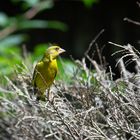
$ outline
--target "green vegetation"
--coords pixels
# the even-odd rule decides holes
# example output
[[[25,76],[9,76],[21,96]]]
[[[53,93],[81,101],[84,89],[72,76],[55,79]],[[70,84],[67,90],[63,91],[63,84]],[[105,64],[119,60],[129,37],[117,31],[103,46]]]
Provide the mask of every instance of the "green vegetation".
[[[37,61],[41,59],[42,55],[48,46],[48,44],[36,44],[32,53],[27,52],[26,46],[22,45],[29,37],[27,34],[19,32],[35,28],[52,28],[57,30],[66,31],[67,27],[65,24],[59,21],[53,21],[34,19],[35,15],[45,10],[53,7],[53,0],[11,0],[16,4],[21,2],[22,13],[13,17],[9,17],[4,13],[0,12],[0,78],[1,82],[0,87],[0,140],[17,140],[21,139],[32,140],[92,140],[140,140],[140,85],[140,54],[134,47],[129,44],[125,46],[115,44],[110,42],[113,46],[117,46],[122,49],[115,53],[122,53],[123,55],[118,61],[116,65],[119,66],[121,76],[117,80],[113,80],[113,74],[110,67],[110,72],[106,71],[105,65],[103,59],[101,65],[97,64],[98,63],[89,56],[92,54],[92,47],[97,48],[98,44],[96,41],[103,31],[100,32],[90,44],[82,60],[75,60],[65,59],[60,57],[58,61],[59,72],[55,82],[51,88],[51,100],[41,101],[36,101],[36,96],[33,92],[33,88],[31,84],[33,69]],[[136,73],[130,73],[127,69],[126,65],[132,62],[136,62]],[[98,0],[83,0],[83,3],[88,7],[92,6],[92,4]],[[124,62],[124,58],[132,56],[126,64]],[[85,62],[90,61],[90,69]]]
[[[99,0],[82,0],[85,6],[89,8],[92,7],[93,4],[99,2]]]
[[[1,139],[35,139],[51,139],[49,140],[58,139],[73,140],[82,139],[95,140],[106,139],[110,140],[123,139],[140,139],[139,131],[140,121],[139,123],[140,113],[140,104],[139,75],[139,67],[136,74],[129,73],[126,68],[123,61],[124,57],[132,56],[134,61],[139,65],[139,53],[131,45],[123,46],[112,43],[111,44],[120,46],[127,55],[122,56],[117,63],[121,71],[121,77],[115,81],[113,81],[111,72],[107,73],[102,65],[100,66],[86,54],[82,61],[77,61],[73,62],[60,59],[59,63],[60,72],[59,77],[55,84],[51,89],[52,99],[45,102],[41,101],[37,102],[33,93],[33,89],[31,83],[31,73],[27,66],[23,64],[17,72],[14,80],[10,80],[7,76],[6,79],[8,83],[6,88],[0,88],[1,93],[0,100],[0,121]],[[89,59],[96,70],[92,71],[86,66],[85,59]]]

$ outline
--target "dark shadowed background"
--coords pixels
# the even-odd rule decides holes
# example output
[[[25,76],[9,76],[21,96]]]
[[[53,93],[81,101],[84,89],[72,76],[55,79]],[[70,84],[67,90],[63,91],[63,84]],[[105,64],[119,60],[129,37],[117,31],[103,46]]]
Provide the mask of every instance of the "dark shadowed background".
[[[54,43],[58,44],[67,50],[67,54],[64,56],[69,57],[71,54],[75,59],[79,59],[83,57],[85,52],[89,45],[92,40],[103,28],[105,31],[100,37],[97,41],[99,48],[103,48],[102,55],[106,56],[106,61],[113,67],[113,71],[117,72],[114,67],[116,62],[115,60],[116,58],[110,55],[119,48],[108,44],[108,41],[110,41],[118,44],[125,45],[129,43],[139,49],[140,45],[139,36],[140,38],[140,26],[134,24],[124,20],[124,18],[128,18],[135,21],[140,21],[140,8],[137,2],[139,1],[131,0],[97,0],[91,4],[88,5],[81,0],[54,0],[52,7],[38,13],[33,19],[54,20],[61,21],[67,25],[67,30],[63,31],[52,29],[46,28],[48,29],[36,29],[38,28],[27,30],[21,30],[16,32],[21,33],[27,33],[27,39],[21,43],[26,45],[27,49],[32,52],[34,47],[38,44],[47,43]],[[24,12],[24,11],[21,5],[22,1],[14,3],[12,2],[17,0],[10,1],[6,0],[1,2],[0,7],[0,11],[5,12],[9,16],[16,16]],[[98,59],[96,53],[94,59]],[[128,68],[131,70],[131,69],[134,64]]]

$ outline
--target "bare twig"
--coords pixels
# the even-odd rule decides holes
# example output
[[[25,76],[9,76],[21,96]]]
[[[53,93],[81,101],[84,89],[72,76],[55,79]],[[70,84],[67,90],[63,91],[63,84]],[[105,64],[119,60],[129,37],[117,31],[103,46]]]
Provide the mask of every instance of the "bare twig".
[[[85,53],[85,56],[88,54],[91,49],[91,48],[98,38],[103,34],[105,30],[103,28],[92,41],[91,41],[87,50]]]
[[[140,22],[132,20],[128,18],[124,18],[124,21],[126,21],[130,23],[132,23],[136,25],[140,26]]]

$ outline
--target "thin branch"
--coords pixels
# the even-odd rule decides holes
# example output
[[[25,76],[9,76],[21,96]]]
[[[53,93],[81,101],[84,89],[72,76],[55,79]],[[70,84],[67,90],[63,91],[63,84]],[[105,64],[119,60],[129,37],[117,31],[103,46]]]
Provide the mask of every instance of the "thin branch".
[[[53,103],[50,104],[52,104],[54,109],[56,112],[58,116],[61,120],[64,125],[66,126],[69,131],[71,135],[74,140],[78,140],[74,137],[73,133],[68,125],[64,120],[60,114],[58,110]]]
[[[140,2],[136,2],[139,7],[140,7]]]
[[[125,19],[124,17],[124,21],[126,21],[130,23],[132,23],[136,25],[140,26],[140,22],[132,20],[126,17]]]
[[[17,29],[16,25],[13,25],[9,26],[1,30],[0,31],[0,39],[4,38],[9,35],[15,32]]]
[[[102,34],[104,33],[105,29],[102,29],[92,41],[91,41],[87,50],[85,53],[85,55],[87,55],[91,49],[91,48],[96,41],[101,35]]]

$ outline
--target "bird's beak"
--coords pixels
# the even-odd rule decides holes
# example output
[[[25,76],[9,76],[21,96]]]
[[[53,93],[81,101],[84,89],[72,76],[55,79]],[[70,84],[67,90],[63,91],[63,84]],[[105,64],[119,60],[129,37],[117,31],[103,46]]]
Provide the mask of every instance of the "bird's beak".
[[[59,54],[60,54],[67,51],[63,50],[65,49],[60,48],[59,50]]]

